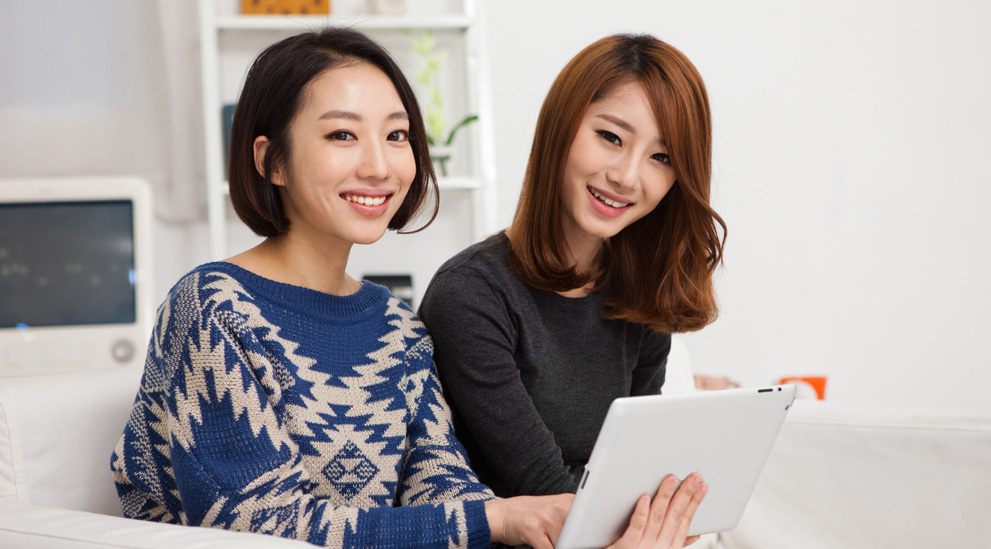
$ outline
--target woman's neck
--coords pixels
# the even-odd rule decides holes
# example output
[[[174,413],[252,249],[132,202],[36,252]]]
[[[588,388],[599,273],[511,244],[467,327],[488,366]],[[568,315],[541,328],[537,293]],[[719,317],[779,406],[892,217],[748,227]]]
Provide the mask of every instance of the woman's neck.
[[[566,262],[579,272],[592,273],[598,273],[601,267],[601,256],[603,249],[603,239],[585,236],[585,238],[576,238],[565,230],[565,244]],[[580,287],[556,292],[565,297],[578,298],[587,296],[595,286],[594,280]],[[506,231],[510,238],[514,237],[512,226]]]
[[[569,255],[569,259],[576,270],[580,272],[591,273],[597,272],[600,268],[603,241],[600,239],[582,239],[576,242],[568,239],[567,251]]]
[[[360,289],[361,283],[349,276],[345,271],[351,247],[351,243],[329,244],[315,246],[308,240],[300,238],[293,238],[288,234],[267,238],[261,243],[253,248],[226,260],[258,275],[279,282],[299,286],[329,294],[341,296],[353,294]]]

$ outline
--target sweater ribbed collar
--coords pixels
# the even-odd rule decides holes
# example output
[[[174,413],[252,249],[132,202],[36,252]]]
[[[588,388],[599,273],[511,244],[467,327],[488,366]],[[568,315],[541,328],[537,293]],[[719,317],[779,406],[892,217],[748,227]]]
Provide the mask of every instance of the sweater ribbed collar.
[[[201,273],[219,272],[229,275],[258,297],[262,297],[302,311],[322,316],[347,317],[360,314],[385,301],[388,295],[388,289],[365,281],[357,292],[346,296],[338,296],[299,286],[275,281],[265,278],[231,263],[219,261],[203,264],[195,270]]]

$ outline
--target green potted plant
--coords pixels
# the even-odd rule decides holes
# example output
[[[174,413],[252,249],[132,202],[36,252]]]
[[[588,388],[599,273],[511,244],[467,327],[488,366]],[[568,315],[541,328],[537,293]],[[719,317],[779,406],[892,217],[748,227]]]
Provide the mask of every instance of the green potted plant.
[[[436,41],[431,30],[426,30],[413,38],[411,43],[413,52],[420,57],[422,63],[415,73],[415,80],[421,92],[421,106],[423,110],[428,142],[431,149],[431,155],[441,176],[448,176],[447,162],[451,159],[453,143],[458,131],[478,119],[476,115],[467,115],[448,130],[447,123],[444,112],[444,98],[440,91],[439,74],[447,55],[446,50],[436,50]]]

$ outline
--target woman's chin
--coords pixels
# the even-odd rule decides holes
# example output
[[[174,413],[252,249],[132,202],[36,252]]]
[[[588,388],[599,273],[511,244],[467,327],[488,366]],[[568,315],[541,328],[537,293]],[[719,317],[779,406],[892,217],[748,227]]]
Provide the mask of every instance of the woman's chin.
[[[381,231],[365,233],[366,234],[353,235],[352,243],[356,245],[368,245],[373,244],[381,239],[387,230],[383,229]]]

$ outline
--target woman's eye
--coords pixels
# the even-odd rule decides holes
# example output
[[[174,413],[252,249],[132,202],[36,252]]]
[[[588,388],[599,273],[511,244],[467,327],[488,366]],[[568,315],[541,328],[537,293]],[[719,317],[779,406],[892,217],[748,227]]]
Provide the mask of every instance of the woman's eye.
[[[655,153],[651,158],[665,164],[670,164],[670,159],[668,154],[664,153]]]
[[[608,142],[614,144],[618,145],[622,143],[621,139],[615,134],[611,132],[604,130],[600,130],[596,132],[604,139]]]
[[[408,131],[404,130],[395,130],[389,134],[388,139],[390,141],[405,142],[409,141],[410,136]]]
[[[337,140],[346,141],[355,140],[356,138],[352,132],[342,130],[333,132],[327,135],[327,139],[332,140]]]

